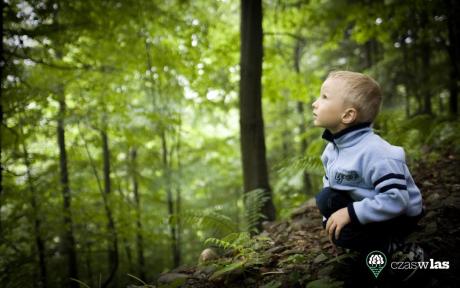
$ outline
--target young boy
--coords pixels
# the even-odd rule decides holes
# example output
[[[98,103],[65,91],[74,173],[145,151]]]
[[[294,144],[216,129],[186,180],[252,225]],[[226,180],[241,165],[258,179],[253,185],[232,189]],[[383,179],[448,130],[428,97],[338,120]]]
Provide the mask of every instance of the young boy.
[[[317,205],[323,217],[323,225],[329,238],[335,245],[366,253],[377,250],[391,256],[395,251],[411,252],[417,257],[413,261],[423,260],[423,250],[415,245],[404,244],[403,240],[415,227],[423,212],[421,194],[414,182],[406,164],[404,151],[401,147],[393,146],[374,133],[371,126],[377,115],[381,104],[382,93],[378,83],[368,76],[358,73],[346,71],[336,71],[329,74],[322,86],[320,97],[312,105],[315,126],[323,127],[325,130],[322,137],[329,142],[321,157],[325,170],[323,190],[316,196]]]

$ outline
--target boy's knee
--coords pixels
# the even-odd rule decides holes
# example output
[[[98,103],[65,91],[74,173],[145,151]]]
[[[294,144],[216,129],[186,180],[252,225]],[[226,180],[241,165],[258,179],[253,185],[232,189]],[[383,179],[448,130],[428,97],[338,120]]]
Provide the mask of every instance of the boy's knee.
[[[335,189],[329,187],[325,187],[316,197],[316,201],[318,209],[320,210],[321,214],[328,218],[331,214],[340,209],[347,206],[353,200],[347,195],[347,191],[343,191]]]
[[[316,204],[318,208],[322,215],[323,215],[327,217],[330,215],[327,215],[329,211],[329,201],[331,192],[330,187],[324,187],[321,192],[316,195]]]

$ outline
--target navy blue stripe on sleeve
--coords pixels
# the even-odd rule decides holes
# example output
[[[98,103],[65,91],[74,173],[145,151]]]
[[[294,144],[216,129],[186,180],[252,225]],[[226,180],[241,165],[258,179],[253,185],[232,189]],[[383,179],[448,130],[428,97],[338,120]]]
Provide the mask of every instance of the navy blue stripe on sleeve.
[[[326,174],[325,176],[324,176],[326,180],[329,180]]]
[[[404,180],[405,178],[406,177],[402,174],[400,174],[390,173],[380,178],[373,183],[374,187],[375,187],[382,182],[389,179],[400,179]]]
[[[347,205],[347,209],[350,217],[351,223],[358,224],[360,225],[359,219],[358,219],[352,202]]]
[[[398,184],[391,184],[384,186],[379,189],[379,192],[382,193],[394,188],[400,189],[403,190],[407,190],[407,186],[406,185]]]

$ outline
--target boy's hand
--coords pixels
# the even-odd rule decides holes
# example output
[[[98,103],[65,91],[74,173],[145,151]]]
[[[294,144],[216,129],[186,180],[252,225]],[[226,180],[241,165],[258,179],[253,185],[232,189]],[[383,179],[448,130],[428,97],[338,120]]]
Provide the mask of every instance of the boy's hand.
[[[328,234],[329,240],[330,242],[334,244],[332,240],[332,238],[335,232],[335,239],[338,239],[341,231],[343,227],[347,224],[351,222],[351,220],[348,212],[347,207],[345,207],[338,210],[331,215],[328,220],[326,226],[326,233]]]

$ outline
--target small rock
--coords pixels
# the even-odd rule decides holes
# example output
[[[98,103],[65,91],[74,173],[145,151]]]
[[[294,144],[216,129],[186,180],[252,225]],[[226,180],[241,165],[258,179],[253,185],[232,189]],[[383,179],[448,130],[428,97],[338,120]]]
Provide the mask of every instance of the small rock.
[[[201,252],[199,259],[199,263],[204,263],[213,260],[217,259],[219,257],[217,253],[211,248],[207,248]]]

